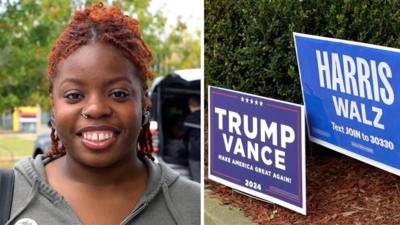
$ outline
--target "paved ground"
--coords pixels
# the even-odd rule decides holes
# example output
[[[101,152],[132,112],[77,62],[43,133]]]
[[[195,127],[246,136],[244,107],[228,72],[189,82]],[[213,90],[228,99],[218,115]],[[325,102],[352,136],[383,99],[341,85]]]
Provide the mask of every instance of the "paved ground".
[[[256,225],[248,218],[247,218],[241,210],[235,207],[228,205],[224,205],[220,200],[216,198],[210,197],[209,191],[205,190],[204,219],[204,225],[223,225],[227,224],[232,225]]]

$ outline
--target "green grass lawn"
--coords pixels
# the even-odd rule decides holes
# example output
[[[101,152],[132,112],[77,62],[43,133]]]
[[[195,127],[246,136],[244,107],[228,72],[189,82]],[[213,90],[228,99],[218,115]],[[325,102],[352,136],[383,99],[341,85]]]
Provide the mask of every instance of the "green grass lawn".
[[[16,136],[0,136],[0,167],[5,168],[10,168],[15,164],[16,160],[24,156],[31,156],[33,153],[34,141],[32,141],[20,138]]]
[[[0,157],[10,157],[11,155],[11,151],[14,155],[14,157],[30,156],[33,153],[34,141],[32,141],[20,138],[16,136],[0,136]]]
[[[18,160],[0,160],[0,168],[4,168],[9,169],[13,167],[17,161]]]

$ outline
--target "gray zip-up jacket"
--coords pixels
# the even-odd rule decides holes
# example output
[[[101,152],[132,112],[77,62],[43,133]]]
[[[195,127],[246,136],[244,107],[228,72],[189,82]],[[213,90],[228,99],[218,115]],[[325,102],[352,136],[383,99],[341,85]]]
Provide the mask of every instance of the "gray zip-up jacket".
[[[192,225],[200,224],[200,187],[198,183],[195,183],[179,176],[176,172],[161,163],[154,163],[147,159],[142,159],[148,168],[149,174],[148,188],[133,211],[121,222],[121,225],[129,225],[131,224],[140,225],[165,224]],[[77,225],[81,223],[73,210],[61,195],[49,186],[47,180],[44,167],[51,159],[40,155],[34,159],[30,158],[25,158],[18,162],[14,169],[15,175],[15,183],[13,203],[10,219],[6,225]]]

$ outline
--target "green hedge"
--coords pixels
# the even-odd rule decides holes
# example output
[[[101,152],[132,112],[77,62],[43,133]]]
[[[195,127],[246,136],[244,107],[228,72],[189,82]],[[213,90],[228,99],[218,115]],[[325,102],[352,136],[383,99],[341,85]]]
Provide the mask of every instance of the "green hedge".
[[[297,32],[369,43],[393,47],[400,47],[400,1],[341,1],[331,0],[321,1],[315,0],[311,1],[245,0],[205,0],[205,73],[208,84],[299,103],[302,102],[300,83],[292,32]]]

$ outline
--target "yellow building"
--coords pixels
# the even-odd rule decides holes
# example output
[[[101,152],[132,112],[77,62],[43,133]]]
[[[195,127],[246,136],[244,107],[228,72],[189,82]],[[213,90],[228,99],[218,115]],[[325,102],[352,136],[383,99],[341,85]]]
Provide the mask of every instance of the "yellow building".
[[[13,131],[18,132],[31,132],[35,133],[40,123],[40,114],[41,110],[39,106],[23,106],[19,107],[15,107],[14,109],[13,118]]]

